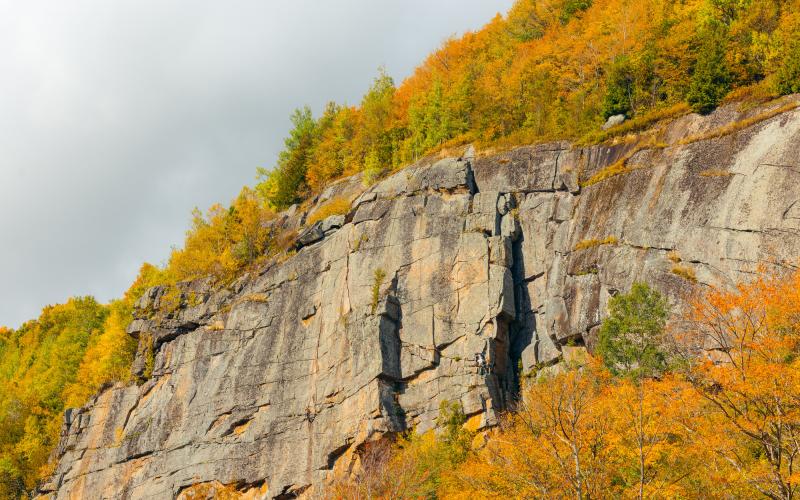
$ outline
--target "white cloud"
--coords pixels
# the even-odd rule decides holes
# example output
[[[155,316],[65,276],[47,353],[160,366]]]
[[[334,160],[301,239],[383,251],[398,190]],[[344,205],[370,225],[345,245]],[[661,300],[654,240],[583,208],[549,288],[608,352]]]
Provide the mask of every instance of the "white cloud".
[[[103,301],[122,295],[143,261],[163,262],[171,246],[181,243],[193,207],[231,200],[243,184],[253,184],[256,166],[271,166],[281,145],[292,108],[308,103],[318,112],[329,99],[356,104],[382,64],[399,81],[447,36],[479,27],[510,7],[511,0],[396,0],[179,2],[171,0],[30,1],[0,1],[0,182],[0,324],[15,326],[36,315],[44,304],[64,301],[68,296],[90,294]]]

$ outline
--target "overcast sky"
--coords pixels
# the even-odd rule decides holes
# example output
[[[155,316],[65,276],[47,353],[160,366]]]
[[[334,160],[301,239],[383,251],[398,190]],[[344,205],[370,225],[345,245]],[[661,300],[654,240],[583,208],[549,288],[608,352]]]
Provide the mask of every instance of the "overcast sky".
[[[288,127],[291,109],[308,103],[318,114],[328,100],[357,103],[382,64],[398,83],[448,36],[483,26],[496,12],[505,13],[513,0],[263,0],[257,1],[83,0],[23,1],[0,0],[0,315],[0,324],[15,327],[38,314],[43,305],[65,301],[69,296],[90,294],[103,301],[122,295],[143,262],[164,263],[171,247],[182,242],[192,208],[230,201],[244,184],[253,185],[257,166],[272,166]]]

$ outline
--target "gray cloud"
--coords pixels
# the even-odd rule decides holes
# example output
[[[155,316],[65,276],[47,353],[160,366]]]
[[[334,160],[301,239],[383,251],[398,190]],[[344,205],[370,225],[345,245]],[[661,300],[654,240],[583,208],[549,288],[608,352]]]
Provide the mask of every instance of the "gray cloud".
[[[43,305],[64,301],[68,296],[90,294],[104,301],[122,294],[144,261],[163,263],[173,245],[181,244],[193,208],[231,200],[244,184],[253,184],[256,166],[271,166],[278,153],[293,108],[308,103],[318,113],[329,99],[356,104],[382,64],[398,82],[449,35],[480,27],[496,13],[507,11],[513,0],[396,0],[176,2],[172,0],[60,1],[0,2],[0,173],[0,324],[15,326],[37,315]]]

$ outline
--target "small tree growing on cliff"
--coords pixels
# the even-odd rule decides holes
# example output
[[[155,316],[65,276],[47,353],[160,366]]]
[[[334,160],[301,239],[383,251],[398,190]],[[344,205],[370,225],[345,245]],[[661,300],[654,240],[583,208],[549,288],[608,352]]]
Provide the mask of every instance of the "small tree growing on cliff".
[[[443,427],[443,434],[441,438],[443,443],[447,449],[450,459],[454,463],[460,463],[465,460],[471,449],[471,445],[474,434],[463,427],[467,419],[460,402],[453,402],[443,401],[440,403],[439,416],[437,419],[437,424]]]
[[[603,323],[599,333],[598,352],[605,364],[614,374],[631,376],[636,379],[657,376],[667,368],[667,357],[663,347],[663,333],[669,313],[669,305],[660,293],[652,289],[646,283],[634,283],[629,293],[617,295],[609,301],[609,316]]]

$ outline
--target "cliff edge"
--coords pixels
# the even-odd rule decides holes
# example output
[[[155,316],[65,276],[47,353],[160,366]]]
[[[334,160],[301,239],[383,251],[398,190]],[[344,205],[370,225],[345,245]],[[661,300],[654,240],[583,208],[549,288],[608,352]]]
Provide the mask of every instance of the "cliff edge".
[[[326,481],[353,468],[368,442],[409,428],[433,429],[441,400],[460,401],[474,428],[491,427],[516,396],[521,374],[548,368],[592,345],[609,298],[635,281],[647,281],[678,305],[698,286],[730,287],[761,269],[773,271],[794,265],[800,252],[800,109],[790,109],[800,98],[792,96],[745,112],[731,104],[706,117],[691,114],[659,127],[636,141],[587,147],[553,142],[480,157],[468,150],[462,157],[420,162],[364,189],[358,178],[341,180],[317,198],[310,210],[292,209],[275,221],[276,230],[300,229],[295,254],[276,261],[220,290],[203,281],[182,284],[178,297],[156,286],[139,301],[129,333],[140,340],[134,371],[143,384],[108,387],[82,408],[66,412],[56,471],[40,490],[56,498],[185,498],[199,485],[230,485],[251,498],[291,498],[320,492]],[[336,195],[354,199],[348,213],[304,227],[306,217]]]

